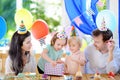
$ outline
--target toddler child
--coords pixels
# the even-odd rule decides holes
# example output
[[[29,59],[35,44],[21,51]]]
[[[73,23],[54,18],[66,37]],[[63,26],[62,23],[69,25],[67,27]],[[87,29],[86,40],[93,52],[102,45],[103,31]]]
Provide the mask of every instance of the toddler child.
[[[49,45],[47,45],[47,47],[43,49],[43,51],[41,55],[41,57],[38,62],[37,68],[39,73],[42,74],[44,73],[44,69],[45,65],[46,62],[50,62],[54,67],[55,65],[56,67],[57,63],[62,63],[61,59],[63,51],[62,49],[67,43],[67,34],[66,36],[65,32],[57,32],[53,37],[51,40],[51,44]]]
[[[71,54],[70,55],[66,57],[65,62],[65,73],[72,74],[70,75],[75,75],[77,73],[79,69],[82,70],[82,66],[86,65],[85,64],[85,58],[83,52],[80,51],[81,46],[82,44],[80,39],[78,38],[80,37],[73,36],[69,38],[71,39],[68,40],[68,44],[69,48]]]

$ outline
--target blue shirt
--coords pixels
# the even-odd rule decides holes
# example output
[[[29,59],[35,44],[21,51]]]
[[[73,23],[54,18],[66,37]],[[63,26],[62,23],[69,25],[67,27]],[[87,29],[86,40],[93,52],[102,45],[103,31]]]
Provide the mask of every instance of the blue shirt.
[[[48,47],[44,48],[48,50],[47,56],[53,60],[53,61],[57,61],[56,60],[61,58],[63,51],[63,50],[56,51],[53,47],[54,46],[48,45],[46,46]],[[38,62],[38,66],[43,72],[44,70],[44,66],[47,61],[43,58],[41,57]]]
[[[107,53],[103,54],[97,50],[96,49],[93,44],[92,44],[88,46],[85,50],[86,65],[85,66],[85,73],[93,74],[97,72],[102,73],[107,73],[111,71],[115,73],[117,73],[120,68],[120,49],[117,47],[114,48],[113,53],[113,60],[110,62],[109,63],[107,62],[109,54]]]

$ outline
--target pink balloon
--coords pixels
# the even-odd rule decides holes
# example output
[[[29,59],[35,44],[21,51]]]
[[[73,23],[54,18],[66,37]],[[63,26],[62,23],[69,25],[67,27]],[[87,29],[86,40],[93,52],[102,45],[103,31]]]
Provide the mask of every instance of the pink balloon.
[[[71,34],[71,30],[72,26],[69,26],[64,29],[68,37],[69,38]]]

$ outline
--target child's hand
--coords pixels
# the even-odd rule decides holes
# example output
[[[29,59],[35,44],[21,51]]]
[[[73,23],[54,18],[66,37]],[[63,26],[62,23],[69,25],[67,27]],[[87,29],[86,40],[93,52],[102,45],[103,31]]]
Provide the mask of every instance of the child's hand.
[[[59,59],[55,62],[59,63],[63,63],[65,62]]]
[[[67,66],[68,65],[64,64],[64,73],[62,74],[66,75],[69,74],[68,71]]]
[[[54,68],[57,64],[57,62],[56,61],[52,61],[51,63]]]
[[[81,66],[84,66],[86,62],[86,61],[81,60],[80,63]]]
[[[83,66],[86,64],[86,60],[84,58],[80,58],[80,65]]]

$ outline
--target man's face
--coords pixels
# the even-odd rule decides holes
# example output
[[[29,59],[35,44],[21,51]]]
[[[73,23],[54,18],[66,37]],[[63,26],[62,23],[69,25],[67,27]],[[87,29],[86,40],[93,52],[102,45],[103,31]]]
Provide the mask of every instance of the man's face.
[[[97,36],[93,36],[94,44],[94,45],[96,48],[96,49],[100,51],[104,49],[105,47],[105,42],[103,42],[103,38],[102,35],[98,35],[100,36],[95,37]]]

